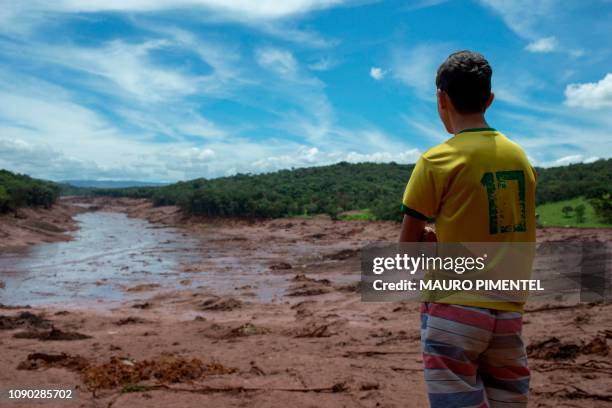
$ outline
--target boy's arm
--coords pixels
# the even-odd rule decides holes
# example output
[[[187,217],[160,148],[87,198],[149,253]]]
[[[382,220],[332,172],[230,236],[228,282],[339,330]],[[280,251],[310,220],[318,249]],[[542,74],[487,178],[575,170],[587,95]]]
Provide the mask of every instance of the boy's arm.
[[[404,214],[399,242],[436,242],[436,237],[432,229],[426,227],[427,223],[434,217],[439,207],[442,191],[439,185],[434,167],[422,156],[417,162],[414,168],[404,194],[402,202],[402,210]]]
[[[400,235],[399,242],[436,242],[437,238],[435,232],[432,228],[426,226],[427,221],[405,214],[403,220]]]
[[[425,230],[426,221],[406,214],[404,214],[400,235],[399,242],[417,242],[421,241],[423,235]]]

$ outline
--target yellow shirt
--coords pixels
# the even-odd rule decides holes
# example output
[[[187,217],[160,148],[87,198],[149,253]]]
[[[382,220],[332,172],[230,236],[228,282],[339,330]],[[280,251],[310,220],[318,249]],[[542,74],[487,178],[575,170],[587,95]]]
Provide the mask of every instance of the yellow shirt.
[[[402,209],[413,217],[421,215],[435,220],[438,242],[535,242],[536,227],[535,212],[535,196],[536,174],[522,149],[496,129],[467,129],[425,152],[417,162],[404,193]],[[522,311],[522,305],[497,302],[491,305],[471,304],[467,306],[480,306],[503,310]]]

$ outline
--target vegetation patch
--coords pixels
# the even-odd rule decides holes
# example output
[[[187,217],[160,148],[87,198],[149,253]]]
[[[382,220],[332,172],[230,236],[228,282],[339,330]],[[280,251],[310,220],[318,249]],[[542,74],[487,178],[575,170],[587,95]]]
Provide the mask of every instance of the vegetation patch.
[[[55,202],[59,196],[61,189],[59,185],[55,183],[32,178],[26,175],[16,174],[6,170],[0,170],[0,213],[14,211],[21,207],[39,207],[50,208]]]
[[[558,226],[585,227],[593,228],[602,227],[611,227],[612,223],[607,223],[602,215],[597,212],[593,206],[592,201],[584,197],[579,197],[568,200],[565,200],[539,205],[536,210],[539,225],[546,227]]]

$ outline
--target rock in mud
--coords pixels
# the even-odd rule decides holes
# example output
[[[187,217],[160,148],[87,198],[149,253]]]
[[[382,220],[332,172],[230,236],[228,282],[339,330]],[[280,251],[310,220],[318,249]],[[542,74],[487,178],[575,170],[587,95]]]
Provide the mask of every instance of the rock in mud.
[[[298,297],[315,296],[325,294],[331,292],[330,288],[324,286],[316,285],[305,283],[306,284],[292,286],[286,294],[286,296],[294,297]]]
[[[48,320],[38,315],[26,311],[22,312],[15,316],[8,316],[0,315],[0,330],[8,330],[20,328],[47,328],[51,327],[51,322]]]
[[[87,339],[91,338],[91,336],[76,332],[64,331],[57,329],[53,327],[51,330],[28,330],[16,333],[13,337],[17,338],[26,339],[37,339],[43,341],[69,341]]]
[[[303,273],[297,273],[291,280],[294,282],[307,282],[318,283],[324,285],[330,285],[331,283],[329,279],[319,279],[319,280],[312,278],[308,277]]]
[[[343,260],[350,259],[350,258],[358,256],[359,252],[359,250],[355,249],[344,249],[342,250],[332,254],[326,255],[324,257],[325,259],[334,260]]]
[[[251,323],[246,323],[233,329],[228,333],[228,337],[239,337],[255,335],[261,335],[270,333],[270,330],[266,328],[257,326]]]
[[[610,349],[608,345],[605,337],[597,336],[588,342],[563,342],[556,337],[552,337],[543,341],[530,344],[527,348],[528,356],[534,358],[548,360],[556,360],[573,359],[582,354],[595,354],[605,356],[609,353]]]
[[[272,270],[285,270],[292,269],[292,265],[288,263],[284,262],[279,262],[277,263],[272,264],[268,267]]]
[[[135,324],[140,324],[149,322],[145,319],[138,317],[132,316],[128,316],[128,317],[120,319],[115,322],[115,325],[122,326],[122,325]]]
[[[18,364],[17,369],[22,370],[36,370],[42,368],[57,367],[66,368],[75,371],[81,371],[89,365],[88,361],[83,357],[76,355],[70,355],[65,353],[57,354],[50,354],[37,352],[29,354],[26,359]]]
[[[204,301],[199,305],[199,309],[207,311],[229,311],[241,308],[243,304],[239,300],[232,298],[226,298],[228,299],[220,298],[212,298]]]

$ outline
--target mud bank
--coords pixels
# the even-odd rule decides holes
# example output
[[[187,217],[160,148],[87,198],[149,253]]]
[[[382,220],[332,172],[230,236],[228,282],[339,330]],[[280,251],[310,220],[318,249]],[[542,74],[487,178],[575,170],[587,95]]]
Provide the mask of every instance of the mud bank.
[[[273,220],[256,222],[186,219],[173,207],[153,208],[145,201],[99,200],[95,205],[178,228],[200,241],[201,258],[168,271],[185,283],[184,288],[152,283],[146,277],[129,287],[143,297],[101,309],[42,307],[0,309],[0,385],[24,388],[78,388],[72,406],[65,402],[42,402],[40,406],[125,407],[207,406],[232,407],[256,406],[277,407],[427,407],[427,401],[422,377],[418,306],[414,303],[363,303],[356,289],[359,278],[358,249],[370,241],[395,240],[398,224],[381,222],[335,222],[326,218]],[[524,327],[532,373],[531,407],[599,407],[612,405],[612,353],[612,305],[564,304],[528,304]],[[586,239],[610,241],[612,231],[548,229],[537,232],[540,240]]]
[[[65,241],[71,239],[70,232],[74,231],[79,227],[72,216],[86,210],[82,207],[76,206],[66,200],[61,200],[50,209],[38,208],[23,208],[19,209],[14,213],[0,214],[0,251],[8,249],[15,249],[22,248],[39,243]]]

